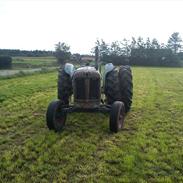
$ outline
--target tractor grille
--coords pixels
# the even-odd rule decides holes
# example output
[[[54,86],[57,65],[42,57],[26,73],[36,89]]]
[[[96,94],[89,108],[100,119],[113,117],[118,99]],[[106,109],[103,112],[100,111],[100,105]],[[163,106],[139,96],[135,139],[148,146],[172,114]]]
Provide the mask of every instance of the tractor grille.
[[[99,97],[99,92],[100,84],[100,80],[98,79],[90,79],[90,83],[89,87],[90,85],[89,90],[89,99],[98,99]]]
[[[86,95],[85,88],[85,79],[83,78],[79,78],[77,79],[76,80],[76,98],[79,99],[85,99],[86,98],[85,93]]]
[[[86,100],[99,99],[100,97],[100,79],[96,78],[92,79],[94,78],[78,78],[75,80],[76,88],[76,94],[75,92],[76,99],[82,100]]]

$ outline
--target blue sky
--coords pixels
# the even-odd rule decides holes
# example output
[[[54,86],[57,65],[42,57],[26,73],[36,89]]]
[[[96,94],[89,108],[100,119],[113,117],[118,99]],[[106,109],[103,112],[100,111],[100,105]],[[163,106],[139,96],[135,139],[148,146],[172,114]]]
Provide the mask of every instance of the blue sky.
[[[20,49],[35,50],[33,49],[50,50],[54,50],[54,44],[60,41],[69,44],[73,53],[89,53],[97,38],[103,38],[107,43],[116,40],[121,40],[124,38],[131,39],[132,35],[136,37],[140,35],[145,38],[148,37],[152,38],[155,37],[161,42],[166,42],[171,34],[176,31],[180,32],[183,39],[183,27],[182,23],[183,13],[183,1],[175,0],[153,0],[155,1],[149,0],[100,0],[66,0],[23,0],[0,0],[0,48]]]

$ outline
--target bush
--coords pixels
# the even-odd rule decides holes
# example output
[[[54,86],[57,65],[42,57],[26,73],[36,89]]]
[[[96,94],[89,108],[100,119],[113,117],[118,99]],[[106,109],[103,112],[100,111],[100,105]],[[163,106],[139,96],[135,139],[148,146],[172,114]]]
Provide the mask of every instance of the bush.
[[[128,65],[129,64],[129,60],[128,57],[124,56],[112,55],[103,55],[101,59],[103,62],[108,63],[113,63],[115,65]]]
[[[0,69],[10,69],[12,66],[12,58],[9,56],[0,56]]]

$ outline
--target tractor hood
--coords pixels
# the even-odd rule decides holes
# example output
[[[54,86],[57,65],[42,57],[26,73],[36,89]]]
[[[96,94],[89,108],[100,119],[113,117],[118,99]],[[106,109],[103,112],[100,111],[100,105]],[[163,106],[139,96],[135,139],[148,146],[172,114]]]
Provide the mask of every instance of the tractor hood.
[[[100,101],[101,83],[101,77],[99,72],[93,67],[82,67],[74,71],[72,82],[74,98],[74,103],[76,107],[85,108],[95,108],[99,106],[100,105]]]
[[[77,70],[76,69],[73,75],[73,78],[81,77],[92,78],[100,78],[100,73],[93,67],[88,66],[79,68]]]
[[[79,68],[76,70],[95,70],[96,71],[95,67],[87,66]]]

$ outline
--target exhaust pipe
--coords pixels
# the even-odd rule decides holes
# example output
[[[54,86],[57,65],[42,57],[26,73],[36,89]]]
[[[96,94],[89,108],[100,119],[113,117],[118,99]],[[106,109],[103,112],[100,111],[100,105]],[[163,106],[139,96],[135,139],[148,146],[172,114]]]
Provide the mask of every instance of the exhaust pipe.
[[[97,71],[99,67],[99,50],[97,45],[95,48],[95,67]]]

